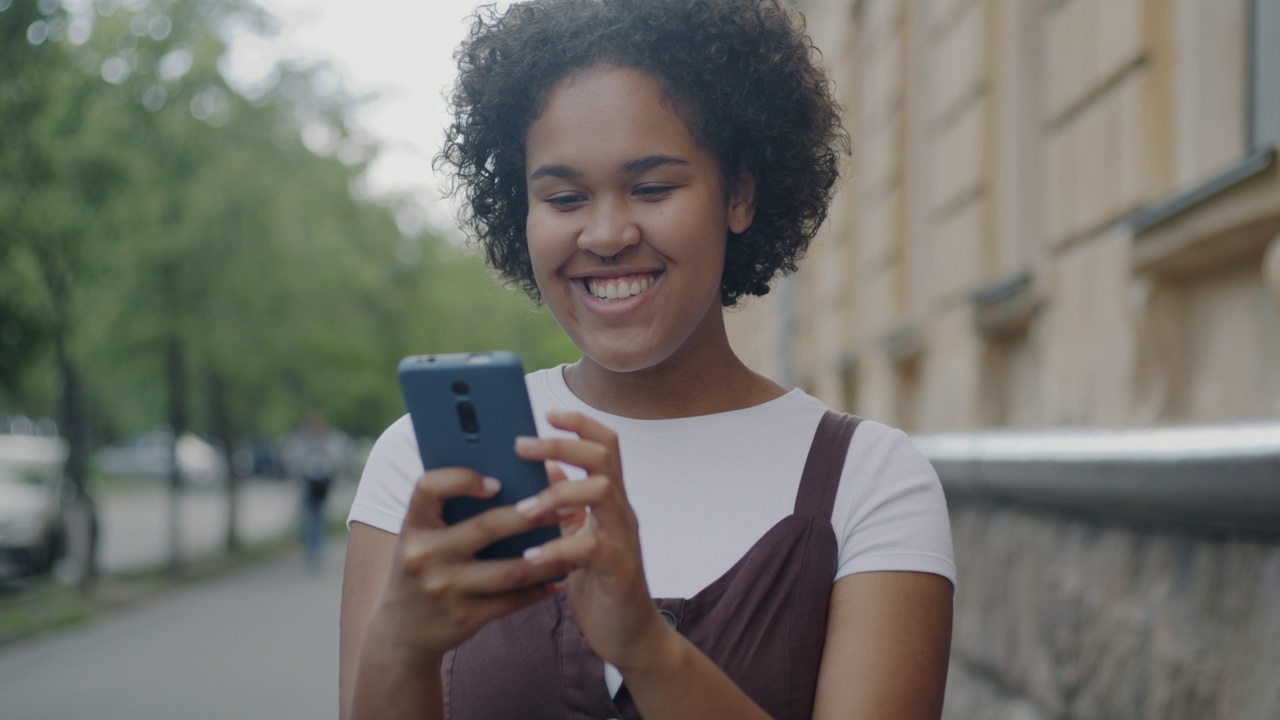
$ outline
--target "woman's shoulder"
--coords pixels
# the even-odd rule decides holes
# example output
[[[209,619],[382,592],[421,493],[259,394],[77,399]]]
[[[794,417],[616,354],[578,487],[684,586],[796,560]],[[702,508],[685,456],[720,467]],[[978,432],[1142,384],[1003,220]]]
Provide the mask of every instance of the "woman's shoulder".
[[[841,556],[837,579],[856,572],[887,570],[926,572],[941,575],[954,584],[956,577],[945,496],[937,474],[928,459],[902,430],[877,421],[863,419],[859,424],[851,444],[832,516],[833,525],[840,540]]]
[[[410,415],[406,413],[391,423],[376,440],[371,451],[370,458],[397,460],[406,455],[417,458],[417,444]]]
[[[398,533],[416,480],[423,472],[410,417],[406,414],[392,423],[377,439],[367,459],[347,523],[358,521],[389,532]]]
[[[888,424],[857,413],[832,408],[819,399],[800,389],[796,389],[787,393],[775,407],[778,414],[810,418],[815,429],[822,416],[827,413],[851,416],[858,420],[853,440],[849,446],[848,460],[858,465],[872,464],[880,467],[904,464],[918,470],[922,462],[932,473],[932,467],[904,431]]]
[[[924,466],[932,473],[932,467],[908,435],[901,429],[876,420],[859,417],[858,429],[855,433],[855,442],[851,444],[850,455],[863,464],[869,463],[879,466],[889,466],[906,465],[914,469]]]

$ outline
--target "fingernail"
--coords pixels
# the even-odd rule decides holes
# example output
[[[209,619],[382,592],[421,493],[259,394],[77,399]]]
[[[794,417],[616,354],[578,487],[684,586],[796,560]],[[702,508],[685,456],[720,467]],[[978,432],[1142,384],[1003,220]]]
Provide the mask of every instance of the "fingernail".
[[[559,517],[567,517],[572,516],[575,512],[575,508],[569,507],[565,507],[563,508],[559,508],[555,511]]]
[[[520,513],[527,516],[535,515],[541,504],[539,497],[535,495],[521,500],[515,505],[515,509]]]
[[[524,559],[531,562],[535,561],[544,554],[543,548],[539,546],[535,546],[526,549],[523,554]]]
[[[483,486],[486,491],[492,494],[496,494],[501,488],[501,482],[495,478],[487,476],[483,478]]]
[[[520,436],[516,438],[515,446],[517,450],[532,450],[536,448],[538,444],[537,438],[525,436]]]
[[[547,412],[547,416],[548,420],[555,421],[559,421],[563,416],[563,412],[556,410],[551,410]]]

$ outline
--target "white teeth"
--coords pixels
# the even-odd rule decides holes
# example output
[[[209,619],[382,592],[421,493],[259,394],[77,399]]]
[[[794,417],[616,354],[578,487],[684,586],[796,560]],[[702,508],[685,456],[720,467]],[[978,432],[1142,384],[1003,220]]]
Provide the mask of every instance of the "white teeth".
[[[588,291],[594,296],[601,299],[624,299],[642,292],[652,285],[653,277],[649,275],[637,277],[629,282],[615,278],[609,279],[587,278],[586,283]]]

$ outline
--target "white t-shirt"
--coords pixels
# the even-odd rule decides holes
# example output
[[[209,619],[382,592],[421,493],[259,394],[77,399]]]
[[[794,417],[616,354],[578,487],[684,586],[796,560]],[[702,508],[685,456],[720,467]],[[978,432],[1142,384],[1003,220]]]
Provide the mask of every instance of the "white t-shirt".
[[[568,435],[545,424],[545,413],[552,409],[575,410],[595,418],[619,435],[626,492],[639,521],[640,542],[649,589],[655,597],[690,597],[722,575],[773,525],[792,512],[804,463],[819,420],[827,409],[820,401],[798,390],[755,407],[698,417],[644,421],[607,414],[590,407],[572,394],[563,380],[563,367],[529,373],[526,379],[540,436]],[[839,561],[833,581],[853,573],[888,570],[928,572],[955,581],[949,520],[941,485],[931,465],[901,431],[865,419],[858,427],[849,450],[831,518],[839,548]],[[408,415],[393,423],[377,441],[368,460],[348,519],[398,534],[412,492],[423,468]]]

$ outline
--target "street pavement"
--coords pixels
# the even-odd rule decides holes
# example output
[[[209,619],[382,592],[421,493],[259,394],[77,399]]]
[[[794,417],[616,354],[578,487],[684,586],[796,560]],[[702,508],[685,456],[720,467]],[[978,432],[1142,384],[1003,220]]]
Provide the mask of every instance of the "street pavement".
[[[231,719],[312,720],[337,717],[337,631],[343,548],[332,542],[319,572],[308,572],[299,554],[225,578],[191,586],[67,632],[0,650],[0,717],[9,720],[227,720]]]
[[[308,572],[298,551],[276,562],[213,581],[197,583],[100,618],[86,626],[0,649],[0,720],[214,720],[268,718],[275,720],[331,718],[337,715],[337,627],[343,546],[330,542],[321,570]],[[103,493],[99,500],[101,539],[99,567],[105,575],[161,567],[168,559],[169,495],[163,483]],[[237,526],[246,544],[296,533],[299,514],[299,488],[289,482],[247,481],[242,487]],[[182,556],[189,560],[218,554],[225,543],[227,508],[225,494],[214,488],[189,488],[179,499]],[[330,496],[330,517],[345,517],[355,489],[350,485],[339,485]]]

